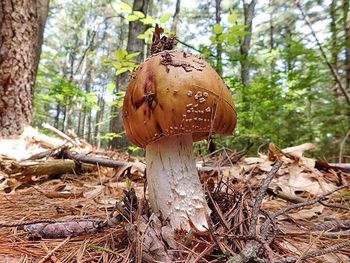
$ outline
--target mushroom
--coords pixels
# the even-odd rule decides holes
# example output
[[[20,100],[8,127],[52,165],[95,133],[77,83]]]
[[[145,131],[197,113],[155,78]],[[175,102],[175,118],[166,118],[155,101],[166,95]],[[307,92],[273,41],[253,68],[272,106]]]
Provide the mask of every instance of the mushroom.
[[[193,142],[203,139],[212,133],[221,134],[231,134],[236,124],[236,111],[228,88],[213,68],[200,57],[182,51],[170,50],[153,54],[135,69],[128,84],[123,105],[123,121],[127,136],[131,142],[146,149],[147,179],[149,201],[153,212],[160,214],[162,218],[168,221],[172,230],[183,230],[189,232],[193,226],[199,231],[206,231],[208,227],[207,219],[209,214],[209,210],[196,168],[195,157],[192,146]]]

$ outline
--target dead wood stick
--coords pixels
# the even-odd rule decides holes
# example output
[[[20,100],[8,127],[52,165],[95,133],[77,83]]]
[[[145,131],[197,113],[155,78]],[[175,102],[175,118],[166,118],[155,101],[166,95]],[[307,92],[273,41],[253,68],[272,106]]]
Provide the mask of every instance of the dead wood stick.
[[[88,156],[70,152],[71,151],[65,151],[66,157],[68,157],[68,158],[79,162],[97,165],[108,167],[116,168],[117,167],[125,167],[132,166],[132,163],[118,160],[114,160],[102,157],[100,157]]]
[[[268,188],[267,191],[268,194],[284,200],[295,204],[300,203],[304,203],[302,202],[308,201],[304,198],[300,197],[296,195],[286,193],[282,191],[279,191],[275,192],[272,188]]]
[[[256,227],[259,211],[261,207],[262,202],[267,190],[270,183],[277,172],[283,163],[281,160],[277,160],[266,177],[263,181],[256,198],[256,200],[253,206],[252,217],[250,223],[249,232],[249,236],[256,237]],[[230,258],[227,262],[230,263],[243,263],[248,262],[252,260],[255,262],[264,262],[266,261],[258,257],[259,250],[263,247],[263,243],[255,240],[252,240],[248,242],[240,253]],[[262,241],[266,240],[268,233],[268,226],[264,230],[266,233],[262,237]],[[269,222],[270,224],[270,220],[266,220]]]
[[[329,163],[330,167],[332,168],[336,168],[341,169],[345,172],[350,172],[350,164],[348,163]]]
[[[250,220],[249,235],[251,236],[255,236],[256,234],[256,228],[257,220],[263,199],[266,194],[269,185],[283,163],[281,160],[277,160],[271,169],[267,176],[263,181],[258,193],[256,197],[256,200],[253,206],[252,215],[251,222]]]
[[[338,187],[316,198],[305,202],[292,205],[282,208],[272,213],[271,218],[276,218],[276,217],[285,213],[288,211],[295,209],[302,208],[306,206],[308,206],[313,205],[321,201],[329,195],[330,195],[335,192],[345,188],[349,187],[348,185],[345,185]]]
[[[79,162],[97,165],[108,167],[116,168],[117,167],[123,167],[126,169],[133,166],[133,163],[119,160],[114,160],[102,157],[98,157],[88,156],[70,152],[66,150],[65,153],[67,158],[78,161]],[[227,168],[231,168],[229,167],[213,167],[206,166],[202,167],[199,167],[198,170],[204,172],[216,171],[221,172]]]
[[[274,263],[287,263],[294,262],[298,260],[305,260],[309,258],[312,258],[324,255],[330,253],[338,251],[343,248],[350,246],[350,241],[347,241],[340,243],[327,247],[323,249],[310,251],[311,252],[306,253],[300,257],[301,256],[291,256],[282,258],[278,260],[274,261]]]
[[[75,141],[67,135],[64,133],[60,131],[51,125],[47,123],[43,123],[42,126],[43,127],[55,133],[62,138],[69,142],[73,145],[79,145],[80,143]]]
[[[11,175],[10,176],[15,178],[19,178],[19,180],[23,181],[29,180],[28,177],[34,176],[49,175],[60,174],[84,172],[89,172],[94,171],[95,167],[88,164],[83,164],[79,167],[73,160],[55,160],[48,160],[41,162],[31,162],[27,164],[25,163],[18,163],[16,167],[11,171],[7,173]]]

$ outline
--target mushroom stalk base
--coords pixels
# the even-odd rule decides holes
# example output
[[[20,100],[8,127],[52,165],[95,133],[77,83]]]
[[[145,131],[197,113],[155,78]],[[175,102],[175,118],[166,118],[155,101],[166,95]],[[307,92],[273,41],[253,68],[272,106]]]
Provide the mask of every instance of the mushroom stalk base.
[[[192,135],[178,135],[164,138],[151,144],[146,147],[147,179],[149,200],[153,212],[161,214],[162,218],[170,222],[170,226],[173,230],[180,229],[190,232],[192,224],[198,231],[206,231],[208,228],[207,218],[209,211],[201,184],[199,178],[195,163],[195,158],[192,147]]]

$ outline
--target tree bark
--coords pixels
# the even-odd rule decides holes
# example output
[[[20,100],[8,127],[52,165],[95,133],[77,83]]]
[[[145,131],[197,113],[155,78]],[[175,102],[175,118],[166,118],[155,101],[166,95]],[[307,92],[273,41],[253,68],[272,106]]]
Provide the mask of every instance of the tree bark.
[[[181,0],[177,0],[176,2],[175,11],[173,16],[171,28],[171,32],[176,36],[177,30],[177,25],[179,18],[180,8],[181,4]]]
[[[345,41],[345,63],[346,79],[346,83],[345,87],[348,92],[350,92],[350,23],[349,4],[349,0],[344,0],[343,3],[344,21]]]
[[[0,136],[9,136],[19,134],[22,132],[24,126],[30,123],[32,119],[32,103],[33,89],[35,82],[36,73],[40,56],[44,27],[48,11],[49,0],[31,0],[27,1],[19,0],[2,0],[0,4]]]
[[[218,74],[222,77],[223,72],[222,59],[222,44],[219,40],[216,45],[216,70]],[[221,0],[215,0],[215,19],[217,24],[220,24],[221,20]]]
[[[338,32],[336,23],[337,17],[336,7],[337,0],[332,0],[330,7],[330,20],[331,18],[330,26],[330,30],[332,35],[331,42],[331,62],[336,69],[337,69],[338,61],[338,50],[337,46],[338,38]]]
[[[251,40],[252,30],[252,23],[254,16],[255,6],[257,1],[253,0],[248,4],[243,0],[244,14],[244,23],[246,27],[247,34],[243,37],[243,40],[240,46],[241,59],[240,64],[241,62],[241,77],[243,85],[246,87],[249,85],[249,63],[248,58]]]
[[[144,58],[145,54],[144,47],[144,42],[142,39],[138,39],[137,36],[142,33],[146,30],[146,26],[140,21],[129,22],[128,41],[127,46],[127,50],[129,53],[136,52],[140,52],[140,55],[136,57],[136,61],[141,62]],[[110,132],[122,132],[123,128],[121,116],[121,110],[118,108],[113,106],[111,109]],[[133,11],[140,11],[146,15],[148,8],[149,0],[134,0],[133,5]],[[116,84],[116,92],[125,87],[128,79],[128,73],[123,73],[117,77]],[[115,138],[110,141],[110,147],[115,148],[123,147],[127,145],[127,140],[125,136],[119,138]]]

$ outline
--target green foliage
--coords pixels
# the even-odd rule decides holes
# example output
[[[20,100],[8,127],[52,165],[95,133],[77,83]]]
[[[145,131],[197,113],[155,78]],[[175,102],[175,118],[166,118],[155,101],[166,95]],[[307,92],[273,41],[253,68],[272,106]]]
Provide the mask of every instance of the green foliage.
[[[135,67],[137,63],[138,62],[134,59],[141,53],[139,52],[128,53],[125,49],[121,48],[118,48],[114,53],[112,58],[106,58],[108,57],[103,58],[104,63],[108,65],[112,65],[116,70],[116,75],[122,74],[123,73],[129,71],[131,72],[134,67]]]
[[[144,154],[144,150],[141,148],[134,145],[130,145],[128,148],[129,153],[134,156],[143,156]]]

